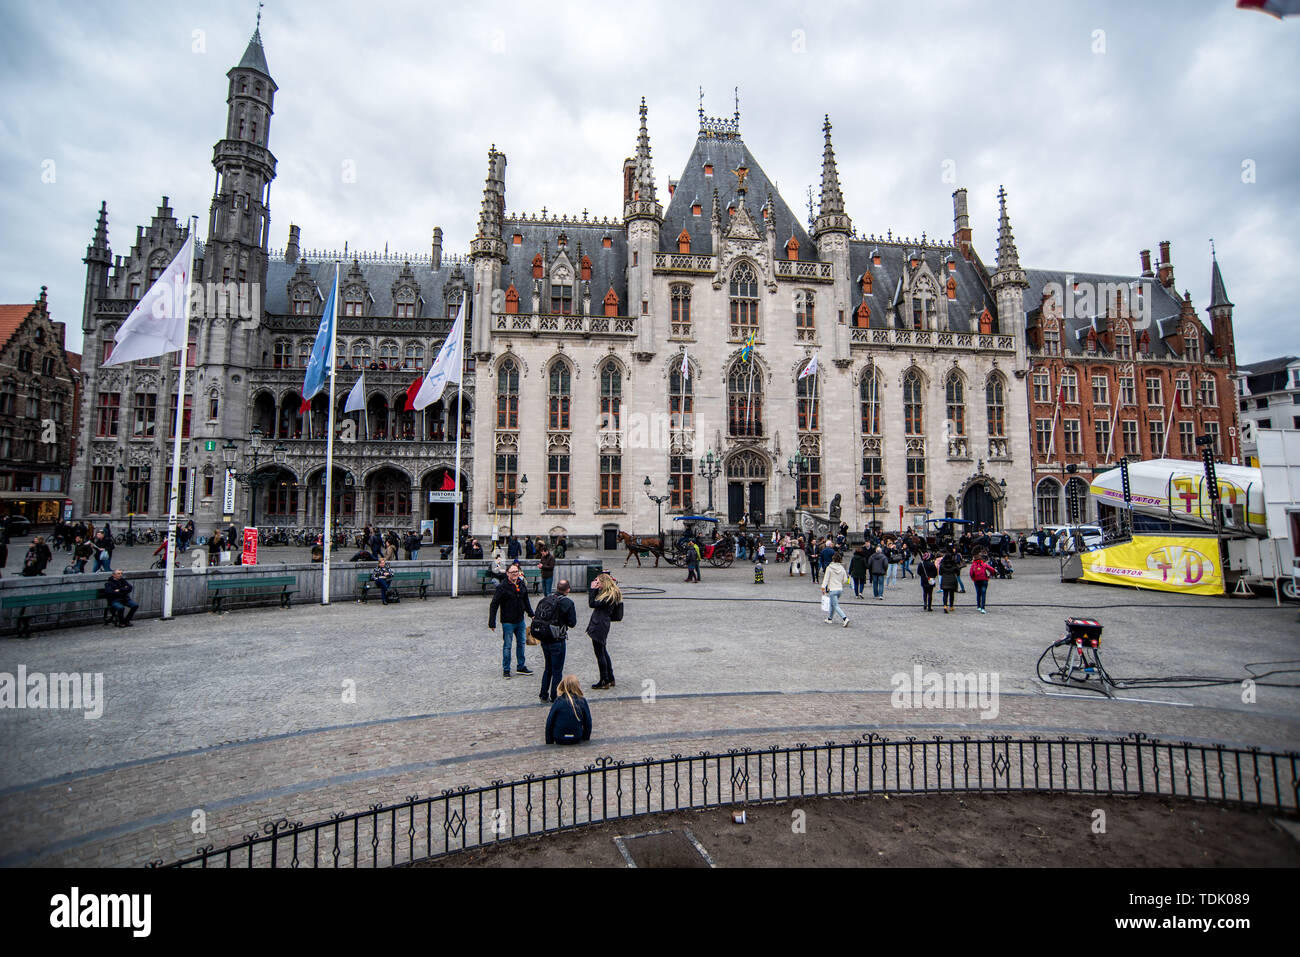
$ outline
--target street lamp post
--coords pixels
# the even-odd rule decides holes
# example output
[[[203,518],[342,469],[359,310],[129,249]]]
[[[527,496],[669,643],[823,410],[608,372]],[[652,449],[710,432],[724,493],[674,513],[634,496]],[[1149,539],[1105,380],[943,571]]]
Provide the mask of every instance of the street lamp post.
[[[874,534],[876,523],[876,510],[883,500],[883,491],[885,484],[883,477],[879,483],[879,488],[876,492],[868,491],[872,486],[866,474],[861,477],[859,485],[863,488],[864,504],[871,507],[871,516],[870,531]]]
[[[510,528],[509,535],[513,540],[513,525],[516,502],[525,495],[528,481],[526,474],[521,476],[518,490],[511,490],[508,494],[508,502],[510,509]]]
[[[667,483],[669,491],[667,494],[661,496],[652,494],[652,484],[649,476],[646,476],[644,483],[646,493],[650,500],[655,502],[658,508],[658,533],[661,543],[663,539],[662,522],[662,504],[670,499],[672,491],[676,488],[675,479],[670,476]]]
[[[797,513],[800,503],[799,499],[801,490],[801,478],[808,471],[809,458],[801,452],[797,453],[787,461],[787,474],[794,480],[795,494],[795,509]]]
[[[253,457],[252,467],[250,472],[233,472],[235,480],[246,486],[249,490],[252,501],[250,508],[250,527],[256,528],[257,488],[264,483],[269,487],[274,483],[274,476],[258,477],[258,471],[260,454],[262,450],[263,433],[260,427],[255,425],[250,431],[249,444]],[[287,447],[278,442],[271,450],[274,461],[278,464],[283,464],[287,457]],[[234,464],[236,457],[236,448],[233,442],[229,441],[222,447],[227,464]]]
[[[708,484],[708,511],[711,515],[714,510],[713,485],[714,480],[720,473],[721,466],[720,457],[715,458],[713,451],[709,450],[700,460],[699,469],[700,476],[705,479]]]
[[[123,481],[128,493],[128,528],[126,542],[128,546],[134,545],[133,524],[133,519],[137,504],[135,498],[138,488],[149,483],[151,476],[151,467],[148,463],[141,467],[140,480],[126,481],[121,478],[126,474],[125,466],[119,465],[115,471],[119,477],[119,481]]]

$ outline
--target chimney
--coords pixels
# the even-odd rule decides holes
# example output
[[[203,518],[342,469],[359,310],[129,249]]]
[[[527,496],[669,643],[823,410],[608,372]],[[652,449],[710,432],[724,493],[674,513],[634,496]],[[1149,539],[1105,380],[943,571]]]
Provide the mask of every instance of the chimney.
[[[432,269],[436,270],[440,269],[441,263],[443,235],[441,227],[434,227],[432,235],[432,245],[431,249]]]
[[[624,178],[624,205],[633,202],[636,189],[636,164],[634,159],[626,157],[623,170]]]
[[[960,188],[953,193],[954,213],[954,233],[953,237],[954,245],[958,248],[965,259],[970,260],[972,253],[972,232],[970,228],[967,201],[967,192],[965,188]]]
[[[1154,277],[1151,264],[1151,252],[1148,248],[1140,251],[1142,270],[1141,276],[1145,277]]]
[[[291,224],[289,230],[289,239],[284,251],[284,261],[289,264],[293,264],[297,262],[300,252],[300,228],[296,225]]]
[[[668,183],[669,193],[670,199],[674,194],[676,188],[678,184],[678,180],[674,178],[670,177]]]
[[[1160,261],[1158,265],[1158,281],[1166,288],[1171,288],[1173,284],[1173,268],[1170,256],[1170,241],[1161,241],[1159,245],[1160,255]]]

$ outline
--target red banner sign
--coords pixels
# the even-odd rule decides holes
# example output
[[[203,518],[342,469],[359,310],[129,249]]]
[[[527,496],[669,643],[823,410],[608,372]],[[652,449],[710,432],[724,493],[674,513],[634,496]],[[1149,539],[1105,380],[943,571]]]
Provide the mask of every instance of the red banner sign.
[[[243,530],[243,539],[242,564],[247,565],[253,565],[257,563],[258,538],[258,529],[254,527],[250,527]]]

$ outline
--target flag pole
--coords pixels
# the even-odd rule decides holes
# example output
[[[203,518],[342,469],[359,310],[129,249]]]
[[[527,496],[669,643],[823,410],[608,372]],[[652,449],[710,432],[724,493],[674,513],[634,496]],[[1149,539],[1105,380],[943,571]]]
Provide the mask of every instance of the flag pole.
[[[1058,388],[1054,412],[1049,440],[1049,448],[1047,461],[1050,463],[1054,457],[1055,449],[1055,430],[1059,415],[1063,398],[1063,372],[1062,374],[1062,380]]]
[[[459,508],[461,500],[462,425],[463,409],[463,373],[464,363],[463,354],[465,298],[463,295],[461,304],[460,341],[457,351],[461,367],[457,372],[457,397],[455,472],[455,485],[456,495],[453,505],[453,536],[451,598],[458,598],[459,552]]]
[[[179,362],[176,415],[173,443],[173,458],[169,494],[169,510],[162,615],[162,620],[169,620],[173,617],[174,583],[175,566],[178,557],[176,551],[179,496],[179,482],[184,422],[185,373],[188,354],[188,339],[191,298],[190,294],[195,254],[195,237],[197,230],[197,216],[192,216],[189,229],[190,259],[183,284],[185,323]]]
[[[333,305],[333,315],[329,317],[331,340],[328,356],[329,396],[326,460],[324,490],[325,494],[322,543],[323,547],[322,564],[322,605],[328,605],[330,600],[330,582],[332,523],[332,469],[335,414],[335,396],[337,336],[337,298],[339,265],[336,261],[333,293],[330,300]]]
[[[1177,384],[1175,383],[1173,399],[1169,419],[1166,425],[1165,434],[1160,458],[1165,458],[1169,442],[1170,434],[1174,417],[1178,410],[1179,400],[1177,390]]]

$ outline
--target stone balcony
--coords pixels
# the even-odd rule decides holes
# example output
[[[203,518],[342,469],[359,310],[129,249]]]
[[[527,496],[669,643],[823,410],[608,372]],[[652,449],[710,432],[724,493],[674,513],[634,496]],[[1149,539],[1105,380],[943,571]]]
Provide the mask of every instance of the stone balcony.
[[[883,346],[888,348],[907,347],[927,347],[933,349],[975,350],[1014,353],[1016,346],[1015,336],[1000,334],[985,335],[973,333],[853,327],[850,331],[851,346]]]
[[[497,313],[492,316],[492,327],[494,334],[509,333],[525,333],[537,336],[546,335],[594,335],[630,338],[637,335],[636,318],[628,316],[563,315],[526,313],[513,314]]]

